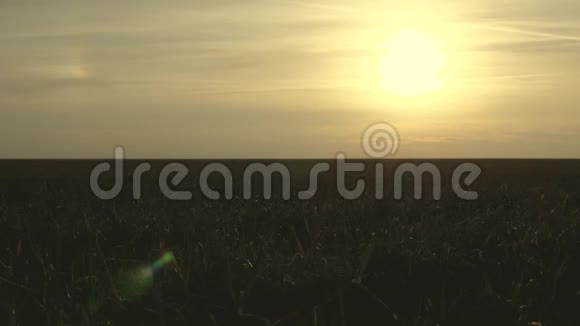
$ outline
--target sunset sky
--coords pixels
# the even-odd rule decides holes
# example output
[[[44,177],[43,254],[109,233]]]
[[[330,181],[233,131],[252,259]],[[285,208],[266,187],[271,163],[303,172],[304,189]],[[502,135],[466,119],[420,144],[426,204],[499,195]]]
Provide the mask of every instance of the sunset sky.
[[[344,151],[349,157],[364,157],[359,138],[366,125],[385,120],[397,128],[402,140],[397,157],[481,157],[580,158],[580,2],[576,0],[446,1],[371,1],[345,0],[323,1],[233,1],[125,1],[0,1],[0,158],[111,158],[115,145],[123,145],[131,158],[327,158]],[[395,55],[390,52],[402,53],[403,61],[384,68]],[[416,56],[401,48],[419,48]],[[408,31],[420,40],[411,43]],[[423,81],[437,79],[437,87]],[[406,82],[412,85],[404,89],[396,88]]]

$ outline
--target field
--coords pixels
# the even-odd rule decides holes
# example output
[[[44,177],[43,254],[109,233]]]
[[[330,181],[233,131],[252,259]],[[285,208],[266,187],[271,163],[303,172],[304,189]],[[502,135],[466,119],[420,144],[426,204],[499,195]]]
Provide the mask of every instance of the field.
[[[156,188],[155,173],[144,180],[144,198],[135,201],[127,188],[117,199],[106,201],[96,198],[89,189],[88,176],[95,161],[3,161],[0,165],[0,324],[13,325],[339,325],[580,325],[580,161],[498,160],[476,160],[484,172],[473,188],[480,193],[479,199],[467,202],[456,197],[445,180],[458,161],[438,160],[444,179],[443,200],[413,199],[410,190],[402,200],[377,199],[370,193],[349,202],[332,191],[332,176],[323,180],[320,193],[309,201],[255,198],[243,201],[237,187],[234,199],[214,201],[195,195],[193,200],[177,202],[164,199]],[[297,185],[303,185],[309,161],[287,161]],[[237,176],[248,161],[227,161]],[[194,171],[205,163],[201,161],[187,161]],[[165,162],[154,162],[154,171]],[[387,161],[390,170],[398,162]]]

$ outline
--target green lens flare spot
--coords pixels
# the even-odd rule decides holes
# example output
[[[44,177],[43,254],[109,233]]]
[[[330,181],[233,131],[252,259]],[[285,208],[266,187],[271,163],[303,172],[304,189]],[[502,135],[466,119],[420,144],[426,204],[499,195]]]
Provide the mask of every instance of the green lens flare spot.
[[[162,257],[161,257],[153,263],[151,267],[155,272],[168,265],[174,261],[175,260],[174,256],[172,252],[165,252]]]
[[[159,259],[148,265],[131,268],[121,272],[117,278],[117,288],[121,296],[128,299],[133,298],[147,294],[152,287],[155,273],[171,263],[175,260],[174,256],[172,252],[165,252]]]

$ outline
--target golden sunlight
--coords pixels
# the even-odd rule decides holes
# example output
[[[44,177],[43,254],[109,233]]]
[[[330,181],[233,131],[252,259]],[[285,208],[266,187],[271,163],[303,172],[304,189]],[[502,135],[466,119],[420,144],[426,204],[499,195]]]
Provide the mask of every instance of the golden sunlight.
[[[443,85],[440,74],[444,67],[446,56],[442,51],[439,43],[430,36],[414,30],[401,30],[392,36],[387,45],[387,52],[381,61],[380,72],[380,87],[398,95],[405,97],[414,97],[426,94],[440,89]]]

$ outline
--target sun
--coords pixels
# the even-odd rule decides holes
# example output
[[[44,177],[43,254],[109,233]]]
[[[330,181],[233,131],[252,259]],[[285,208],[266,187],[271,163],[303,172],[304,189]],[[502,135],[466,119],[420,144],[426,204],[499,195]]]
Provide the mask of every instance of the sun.
[[[379,86],[391,92],[404,97],[414,97],[424,95],[440,89],[443,85],[440,75],[445,65],[446,57],[442,51],[439,43],[433,38],[428,35],[415,30],[401,30],[392,36],[388,42],[385,56],[382,58],[380,66],[380,79]]]

